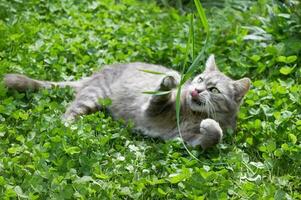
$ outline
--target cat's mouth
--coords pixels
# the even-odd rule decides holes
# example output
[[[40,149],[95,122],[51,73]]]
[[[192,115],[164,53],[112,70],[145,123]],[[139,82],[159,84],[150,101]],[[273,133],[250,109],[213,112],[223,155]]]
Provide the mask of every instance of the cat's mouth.
[[[188,104],[191,110],[197,112],[206,112],[206,106],[207,108],[206,99],[202,97],[198,94],[197,95],[195,94],[192,95],[192,92],[189,92],[187,96],[186,96]]]
[[[193,99],[195,98],[191,99],[191,101],[195,104],[199,105],[200,106],[205,106],[206,103],[202,101],[199,99]]]

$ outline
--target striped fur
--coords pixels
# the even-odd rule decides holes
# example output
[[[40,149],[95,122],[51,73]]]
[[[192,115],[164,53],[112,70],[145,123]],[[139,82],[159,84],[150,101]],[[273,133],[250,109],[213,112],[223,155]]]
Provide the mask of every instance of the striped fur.
[[[72,121],[78,116],[94,112],[100,109],[99,99],[104,98],[110,98],[113,104],[108,107],[114,117],[133,121],[136,125],[136,129],[149,136],[154,137],[159,137],[163,139],[170,139],[178,136],[175,111],[176,87],[180,80],[180,73],[162,66],[142,63],[131,63],[129,64],[119,64],[104,66],[100,71],[95,73],[91,76],[77,81],[65,82],[55,82],[35,80],[22,75],[14,74],[7,74],[4,79],[6,86],[20,91],[24,91],[29,89],[34,90],[41,88],[50,88],[54,86],[64,87],[69,86],[74,88],[76,92],[75,99],[66,110],[63,118],[68,121]],[[193,146],[201,146],[204,150],[215,145],[221,140],[223,133],[222,129],[231,128],[235,129],[236,123],[236,117],[242,98],[250,88],[250,80],[247,78],[235,81],[226,76],[217,69],[213,54],[207,61],[204,72],[185,84],[182,89],[181,98],[181,128],[183,137],[186,142]],[[170,89],[171,93],[160,95],[153,95],[143,94],[144,91],[169,91]],[[145,69],[165,73],[165,76],[142,72],[141,69]]]

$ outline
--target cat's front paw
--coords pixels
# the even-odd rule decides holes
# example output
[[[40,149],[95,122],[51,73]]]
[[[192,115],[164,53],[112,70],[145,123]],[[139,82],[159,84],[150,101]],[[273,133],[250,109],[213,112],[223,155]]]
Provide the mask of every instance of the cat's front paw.
[[[202,136],[201,144],[201,148],[206,149],[215,145],[220,142],[223,136],[223,133],[221,128],[218,122],[212,119],[208,119],[210,118],[203,120],[200,124],[200,132]]]
[[[166,91],[176,88],[178,84],[178,79],[179,81],[178,75],[174,74],[169,74],[163,78],[160,86],[160,89]]]

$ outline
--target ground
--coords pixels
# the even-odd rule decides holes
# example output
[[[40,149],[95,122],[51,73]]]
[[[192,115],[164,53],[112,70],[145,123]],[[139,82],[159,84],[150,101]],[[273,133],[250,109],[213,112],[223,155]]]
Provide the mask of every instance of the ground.
[[[204,152],[197,148],[188,150],[200,160],[194,159],[179,141],[163,141],[149,138],[133,133],[132,125],[111,118],[109,114],[100,112],[84,117],[69,127],[64,126],[60,118],[72,97],[72,89],[41,90],[35,93],[20,93],[8,90],[0,84],[0,197],[4,199],[132,199],[301,199],[301,103],[300,62],[301,39],[300,4],[296,1],[288,1],[284,4],[277,1],[261,0],[245,3],[238,1],[227,1],[219,7],[205,6],[210,28],[210,37],[197,71],[201,71],[206,56],[214,52],[218,67],[228,75],[236,79],[246,76],[252,79],[252,87],[245,99],[239,114],[237,131],[227,133],[222,143],[216,147]],[[105,64],[139,61],[164,65],[181,71],[186,59],[188,67],[202,47],[206,36],[198,16],[194,16],[194,44],[186,48],[191,27],[189,9],[180,11],[176,8],[157,5],[153,2],[128,0],[117,2],[107,0],[89,1],[1,0],[0,5],[0,77],[9,72],[26,74],[32,77],[49,80],[62,80],[77,79],[90,74]]]

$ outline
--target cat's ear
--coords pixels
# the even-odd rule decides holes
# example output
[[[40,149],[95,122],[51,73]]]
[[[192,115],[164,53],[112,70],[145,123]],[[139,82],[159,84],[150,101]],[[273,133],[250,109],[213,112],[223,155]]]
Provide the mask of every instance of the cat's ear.
[[[219,71],[215,62],[215,59],[213,54],[211,54],[208,59],[207,58],[205,70],[206,72]]]
[[[248,91],[250,88],[251,84],[251,80],[248,78],[242,78],[242,79],[234,81],[233,86],[234,84],[235,96],[235,100],[236,102],[240,102],[245,95]]]

